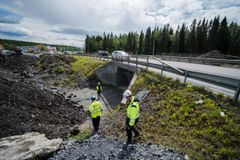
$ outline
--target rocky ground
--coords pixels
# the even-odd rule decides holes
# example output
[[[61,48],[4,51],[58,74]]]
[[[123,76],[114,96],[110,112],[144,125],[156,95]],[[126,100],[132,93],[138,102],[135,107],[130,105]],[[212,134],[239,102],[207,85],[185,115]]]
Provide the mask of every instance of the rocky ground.
[[[41,133],[45,133],[48,138],[53,138],[60,137],[65,139],[70,131],[71,127],[81,124],[80,132],[91,129],[92,126],[91,121],[87,116],[85,111],[87,106],[92,102],[88,98],[95,93],[95,85],[96,81],[85,81],[85,79],[80,77],[77,81],[74,81],[77,85],[72,89],[60,87],[53,87],[54,82],[59,81],[65,77],[61,73],[70,74],[74,78],[79,75],[71,73],[70,63],[74,60],[68,57],[65,60],[62,56],[50,57],[40,57],[40,66],[39,59],[23,55],[5,56],[0,56],[0,138],[15,135],[19,135],[28,132],[36,131]],[[113,119],[105,118],[114,113],[108,111],[113,107],[120,103],[121,98],[121,94],[112,88],[104,87],[102,103],[104,108],[104,115],[101,120],[100,131],[101,136],[95,135],[89,139],[82,141],[65,141],[58,151],[49,159],[178,159],[176,160],[188,159],[188,157],[170,148],[166,148],[159,145],[145,144],[136,144],[126,145],[125,140],[125,133],[124,126],[117,118],[117,123],[124,134],[118,139],[110,138],[107,133],[112,129],[112,125],[106,126],[108,121]],[[118,117],[126,118],[125,112],[121,112]],[[69,70],[61,70],[62,65]],[[60,84],[72,84],[67,81]],[[108,138],[102,137],[107,135]],[[67,75],[65,78],[69,78]],[[139,142],[135,140],[134,142]]]
[[[77,159],[88,160],[99,159],[105,160],[109,159],[113,160],[117,159],[132,160],[138,159],[139,160],[182,160],[188,159],[188,156],[180,153],[175,152],[174,149],[170,148],[163,147],[159,145],[147,144],[132,144],[126,145],[126,143],[120,140],[116,139],[112,139],[104,138],[97,134],[86,140],[82,141],[70,142],[72,141],[67,141],[60,147],[59,151],[52,156],[49,160],[59,160],[64,159],[79,160]]]
[[[50,89],[41,82],[41,81],[34,79],[34,66],[36,59],[32,57],[22,56],[24,55],[4,56],[0,55],[0,125],[0,138],[9,136],[13,135],[17,135],[32,131],[37,131],[41,133],[45,133],[48,138],[53,138],[57,137],[66,138],[67,134],[72,126],[82,123],[84,120],[86,115],[84,111],[80,109],[77,105],[68,99],[67,99],[61,94]]]

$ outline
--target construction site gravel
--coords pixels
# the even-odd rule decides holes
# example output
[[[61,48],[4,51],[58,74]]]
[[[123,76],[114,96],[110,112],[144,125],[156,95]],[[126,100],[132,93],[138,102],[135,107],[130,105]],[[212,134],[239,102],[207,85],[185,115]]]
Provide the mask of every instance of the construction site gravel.
[[[63,145],[60,148],[49,160],[63,160],[61,159],[78,160],[80,159],[85,160],[117,160],[121,159],[126,160],[182,160],[189,159],[188,156],[182,153],[177,153],[174,149],[160,146],[161,145],[145,144],[132,144],[128,145],[124,142],[118,139],[114,139],[104,138],[97,134],[86,140],[73,142],[71,141],[65,141]]]
[[[46,137],[51,139],[61,137],[64,141],[59,150],[52,155],[49,159],[137,159],[174,159],[183,160],[189,158],[183,153],[177,153],[174,149],[150,144],[135,144],[127,145],[121,138],[117,139],[104,137],[105,132],[111,132],[109,128],[100,126],[100,135],[96,134],[85,140],[77,141],[72,141],[68,139],[68,135],[76,126],[80,126],[80,132],[86,130],[91,129],[91,124],[86,111],[88,105],[92,102],[87,98],[95,93],[94,87],[96,82],[90,81],[84,81],[84,78],[79,80],[76,87],[71,89],[63,88],[54,88],[51,84],[55,81],[47,81],[42,78],[47,77],[51,80],[59,80],[59,75],[53,75],[50,66],[52,65],[60,65],[62,56],[50,57],[46,56],[38,58],[33,56],[16,55],[8,56],[0,54],[0,138],[16,135],[20,135],[29,132],[38,132],[46,134]],[[121,95],[113,88],[106,87],[101,101],[103,105],[104,115],[121,101]],[[39,71],[36,67],[40,60],[45,63],[41,66],[46,68]],[[101,125],[106,125],[106,117],[102,116]],[[63,61],[73,61],[68,57]],[[67,68],[69,64],[65,62]]]
[[[18,55],[6,56],[0,55],[0,131],[0,138],[9,136],[22,134],[31,131],[35,131],[46,134],[47,138],[53,138],[60,137],[65,139],[71,127],[77,124],[81,124],[84,120],[86,116],[85,111],[81,109],[73,102],[66,98],[61,94],[50,89],[46,86],[41,81],[34,78],[34,65],[36,62],[36,58],[22,55]]]

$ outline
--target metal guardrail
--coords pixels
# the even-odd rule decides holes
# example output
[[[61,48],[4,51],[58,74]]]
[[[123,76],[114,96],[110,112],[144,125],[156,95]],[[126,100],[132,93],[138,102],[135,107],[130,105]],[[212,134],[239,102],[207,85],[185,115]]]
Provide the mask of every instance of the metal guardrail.
[[[173,69],[183,74],[184,74],[184,72],[175,67],[170,65],[165,62],[164,62],[161,60],[157,58],[152,56],[153,59],[155,59],[165,65],[168,66]],[[148,61],[149,61],[149,60],[148,59]]]
[[[209,58],[193,57],[192,56],[188,57],[173,56],[165,55],[156,55],[154,56],[163,60],[173,61],[180,62],[196,63],[201,64],[210,64],[219,65],[223,64],[236,65],[240,65],[240,59],[223,59]],[[149,55],[138,55],[138,58],[145,58],[151,56]],[[134,57],[136,56],[131,56]]]
[[[238,79],[226,77],[215,75],[199,72],[194,71],[190,71],[182,69],[179,69],[170,65],[165,62],[162,61],[155,57],[150,56],[148,57],[147,58],[147,62],[139,61],[138,62],[138,57],[136,57],[136,60],[126,59],[114,59],[110,57],[102,57],[91,55],[87,55],[83,54],[80,56],[85,56],[92,57],[100,59],[106,59],[121,63],[126,62],[127,62],[127,64],[133,63],[131,64],[136,64],[136,71],[138,67],[138,65],[146,66],[146,71],[149,67],[159,69],[161,70],[161,76],[164,70],[165,71],[179,75],[184,77],[184,85],[186,82],[187,78],[189,78],[204,82],[215,85],[225,88],[230,89],[235,91],[234,97],[233,98],[234,102],[237,102],[240,92],[240,80]],[[157,60],[163,64],[149,63],[149,58],[153,58]]]

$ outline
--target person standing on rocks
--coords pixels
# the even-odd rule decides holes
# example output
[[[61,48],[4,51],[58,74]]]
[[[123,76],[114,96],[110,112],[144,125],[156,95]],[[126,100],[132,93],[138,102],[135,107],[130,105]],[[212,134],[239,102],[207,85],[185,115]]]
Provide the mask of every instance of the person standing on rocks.
[[[90,115],[91,113],[92,122],[94,129],[93,133],[97,133],[99,129],[100,119],[100,118],[102,115],[102,104],[98,101],[97,101],[95,96],[91,96],[92,103],[89,107]]]
[[[100,82],[99,81],[96,87],[97,94],[98,96],[98,101],[100,99],[102,92],[102,87]]]
[[[133,143],[132,142],[132,132],[134,132],[135,136],[136,137],[137,137],[141,134],[139,132],[136,128],[136,123],[137,125],[140,115],[140,111],[139,100],[133,96],[132,97],[132,92],[130,90],[126,90],[123,94],[124,97],[126,97],[128,106],[127,111],[126,127],[127,139],[127,144]]]

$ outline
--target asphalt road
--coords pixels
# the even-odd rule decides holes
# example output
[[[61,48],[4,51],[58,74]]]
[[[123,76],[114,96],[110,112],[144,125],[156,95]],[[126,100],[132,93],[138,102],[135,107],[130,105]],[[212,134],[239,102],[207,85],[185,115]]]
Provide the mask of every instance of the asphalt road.
[[[166,61],[162,61],[170,65],[180,69],[186,69],[184,70],[194,71],[198,72],[211,74],[213,75],[217,75],[225,77],[229,77],[233,78],[238,79],[240,80],[240,69],[231,68],[227,67],[223,67],[210,65],[197,64],[189,63],[180,62]],[[151,63],[160,64],[162,63],[154,59],[149,59],[150,64]],[[146,62],[147,60],[142,58],[138,60]],[[132,60],[135,60],[135,58],[132,58]]]
[[[174,67],[181,69],[190,70],[188,71],[193,71],[215,75],[232,78],[239,79],[239,83],[240,81],[240,69],[231,68],[208,65],[197,64],[180,62],[164,61],[163,62],[168,64]],[[187,82],[191,82],[194,85],[200,86],[204,86],[206,89],[211,90],[216,93],[223,93],[227,96],[229,96],[233,97],[235,93],[235,90],[232,90],[221,87],[203,82],[199,81],[189,78],[187,78]],[[185,77],[177,75],[164,71],[163,74],[163,75],[171,77],[175,79],[178,79],[183,82]],[[149,59],[149,62],[152,63],[160,64],[162,63],[154,59]],[[149,70],[159,73],[161,73],[162,72],[158,69],[153,68],[149,68]],[[146,62],[148,60],[141,58],[138,60]],[[139,66],[139,67],[143,68],[147,68],[144,66]],[[131,58],[131,60],[135,60],[135,58]],[[130,65],[135,65],[133,64],[132,64]]]

